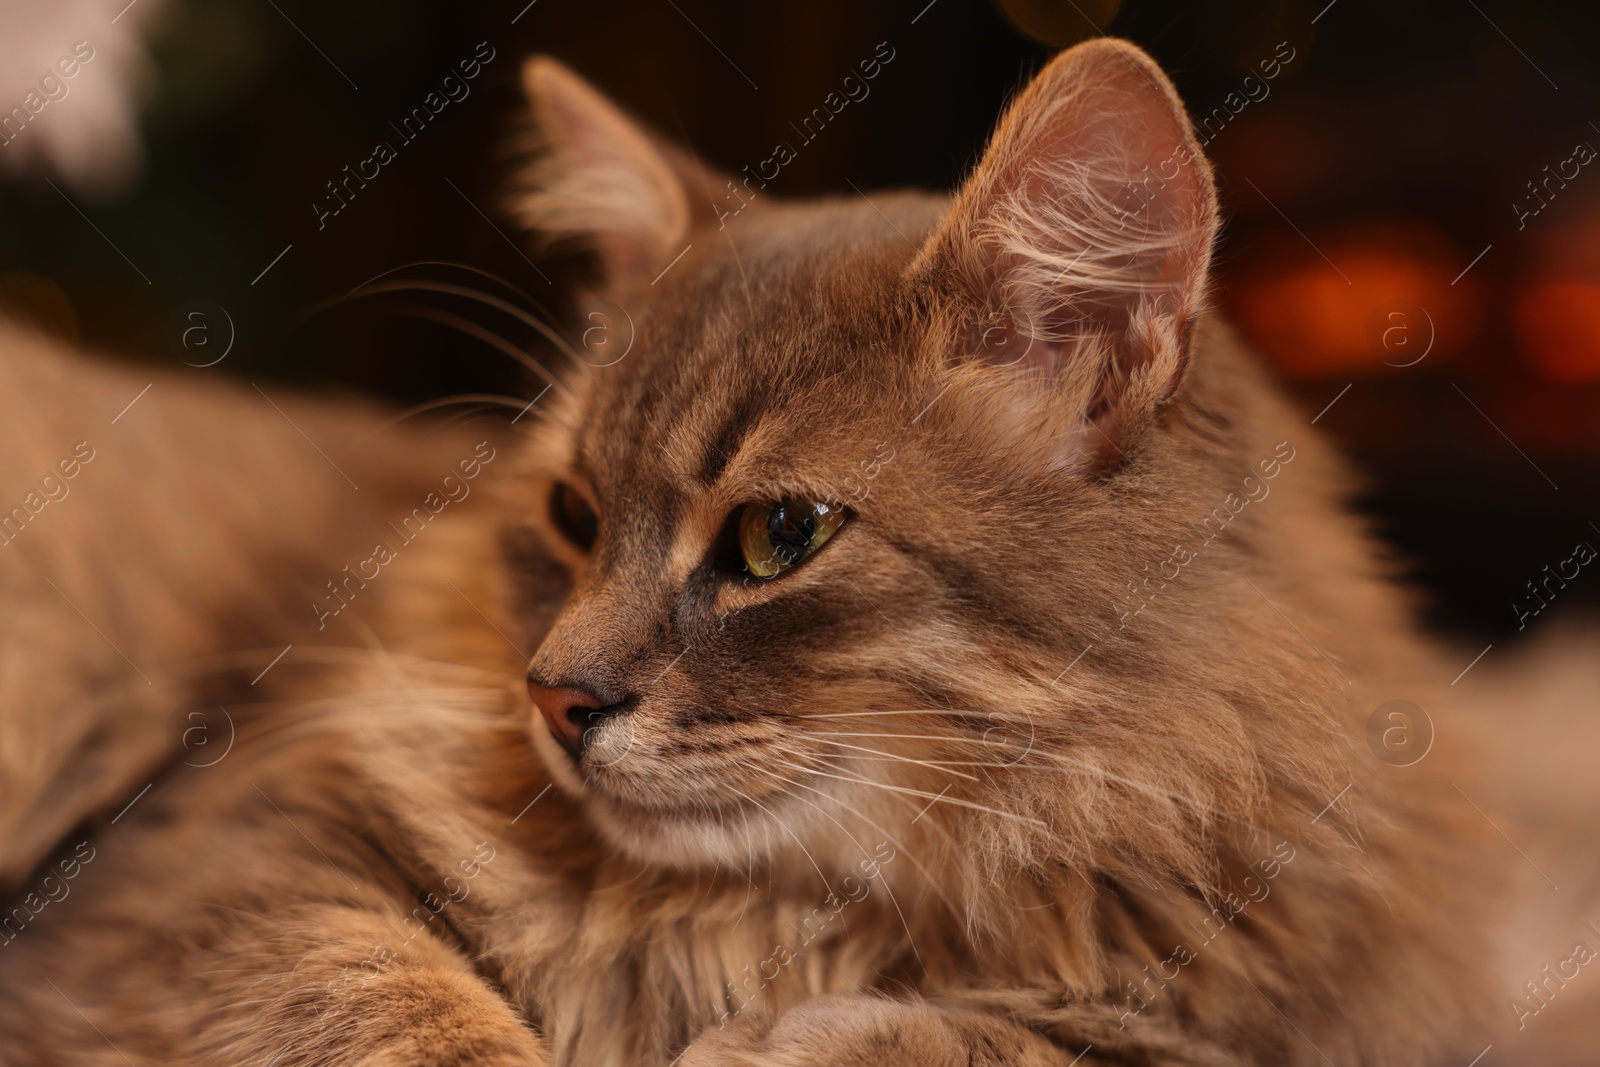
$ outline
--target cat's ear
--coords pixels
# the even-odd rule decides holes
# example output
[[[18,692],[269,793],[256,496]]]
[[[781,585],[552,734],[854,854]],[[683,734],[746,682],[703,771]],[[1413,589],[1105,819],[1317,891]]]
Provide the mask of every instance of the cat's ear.
[[[566,66],[547,56],[535,56],[526,62],[521,73],[537,130],[538,151],[520,179],[510,204],[517,220],[546,242],[570,237],[585,240],[598,252],[608,280],[619,283],[656,271],[684,249],[691,227],[714,217],[711,206],[724,183],[722,176],[637,123]]]
[[[1076,404],[1086,445],[1110,444],[1112,452],[1140,414],[1155,408],[1179,386],[1189,355],[1194,322],[1205,294],[1207,270],[1218,225],[1212,177],[1174,87],[1150,56],[1124,41],[1096,40],[1057,55],[1010,106],[978,166],[913,267],[913,276],[934,287],[956,317],[956,358],[1012,367],[1037,389],[1049,389],[1053,400]]]

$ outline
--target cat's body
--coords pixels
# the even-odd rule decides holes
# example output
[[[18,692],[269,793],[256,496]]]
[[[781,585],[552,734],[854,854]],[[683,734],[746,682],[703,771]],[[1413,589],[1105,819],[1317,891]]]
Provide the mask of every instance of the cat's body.
[[[215,381],[216,371],[146,371],[88,360],[26,328],[0,322],[0,454],[5,458],[0,502],[0,594],[8,608],[0,622],[0,886],[13,889],[80,817],[111,807],[112,813],[185,743],[197,750],[185,757],[202,762],[201,745],[225,740],[226,724],[187,713],[233,697],[232,674],[254,678],[284,646],[316,634],[315,622],[304,605],[404,502],[419,496],[459,443],[382,433],[389,416],[372,405],[298,400],[272,384],[259,389]]]
[[[448,516],[329,627],[352,651],[272,678],[277,703],[242,715],[237,746],[215,767],[178,767],[114,827],[102,827],[70,898],[0,951],[0,1057],[9,1063],[836,1064],[1415,1064],[1475,1050],[1494,886],[1480,859],[1490,829],[1450,787],[1472,772],[1453,735],[1413,767],[1382,764],[1362,740],[1373,707],[1397,697],[1440,709],[1450,672],[1416,635],[1380,552],[1346,511],[1344,468],[1219,321],[1194,316],[1212,226],[1202,162],[1190,160],[1174,204],[1152,192],[1136,249],[1070,273],[1090,250],[1036,257],[1075,282],[1134,296],[1088,304],[1127,329],[1125,342],[1037,317],[1025,351],[1003,313],[1039,295],[1045,275],[1022,272],[1001,309],[962,307],[980,252],[969,246],[1033,112],[1058,96],[1086,100],[1127,66],[1154,87],[1160,71],[1132,49],[1100,44],[1058,59],[1014,111],[974,184],[955,202],[913,195],[751,210],[724,229],[692,212],[666,158],[549,67],[529,72],[546,119],[599,161],[630,217],[599,228],[572,203],[528,207],[549,229],[599,232],[613,300],[637,330],[626,359],[574,375],[517,462],[491,464],[497,508]],[[829,501],[849,514],[834,540],[773,581],[723,575],[728,515],[768,500]],[[1123,84],[1138,137],[1174,136],[1167,103]],[[563,492],[599,507],[599,529],[543,510]],[[1076,375],[1071,361],[1104,355],[1120,369]],[[1105,128],[1058,138],[1102,148]],[[1116,279],[1157,256],[1152,280]],[[974,333],[995,352],[963,358]]]

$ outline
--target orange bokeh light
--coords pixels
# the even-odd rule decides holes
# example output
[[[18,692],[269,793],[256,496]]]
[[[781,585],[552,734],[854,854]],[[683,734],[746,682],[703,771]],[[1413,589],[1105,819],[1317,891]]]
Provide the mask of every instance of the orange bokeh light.
[[[1600,383],[1600,284],[1577,281],[1554,281],[1531,285],[1519,294],[1515,307],[1516,330],[1521,352],[1547,379],[1562,383]]]
[[[1433,343],[1427,355],[1431,362],[1453,354],[1477,333],[1480,317],[1467,281],[1452,287],[1450,279],[1461,267],[1448,245],[1431,232],[1407,226],[1372,230],[1341,241],[1323,238],[1317,242],[1327,259],[1309,247],[1281,246],[1237,281],[1233,310],[1250,339],[1289,375],[1306,378],[1376,371],[1384,365],[1403,366],[1406,355],[1374,343],[1374,316],[1396,301],[1405,301],[1425,310]]]

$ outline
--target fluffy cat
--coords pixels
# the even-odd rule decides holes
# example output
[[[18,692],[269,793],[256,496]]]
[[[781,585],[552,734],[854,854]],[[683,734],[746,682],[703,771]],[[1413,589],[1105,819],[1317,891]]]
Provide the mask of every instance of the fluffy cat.
[[[604,272],[595,307],[633,329],[624,359],[576,361],[513,460],[488,465],[496,502],[463,505],[357,592],[328,629],[350,647],[274,671],[271,705],[239,706],[236,747],[215,767],[174,766],[117,825],[91,825],[70,895],[0,949],[0,1056],[8,1063],[778,1065],[1415,1064],[1477,1052],[1494,884],[1480,859],[1490,828],[1450,788],[1471,775],[1451,736],[1401,774],[1362,742],[1371,708],[1396,697],[1438,708],[1451,673],[1418,635],[1383,554],[1345,507],[1346,469],[1205,304],[1217,209],[1211,176],[1171,83],[1136,47],[1100,40],[1057,56],[1009,108],[979,166],[954,199],[902,194],[794,204],[743,185],[749,206],[722,226],[712,208],[732,181],[643,130],[553,60],[531,60],[524,75],[546,145],[515,205],[531,232],[593,246]]]

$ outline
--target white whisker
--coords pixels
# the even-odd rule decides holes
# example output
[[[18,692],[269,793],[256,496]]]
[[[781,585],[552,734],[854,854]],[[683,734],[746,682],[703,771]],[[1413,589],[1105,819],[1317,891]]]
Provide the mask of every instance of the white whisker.
[[[944,794],[937,794],[867,779],[855,778],[812,769],[808,773],[880,788],[887,791],[926,798],[932,801],[946,803],[981,811],[1033,825],[1049,832],[1049,826],[1041,820],[1008,812]],[[804,756],[810,755],[779,745],[774,747],[793,754]]]
[[[796,843],[817,872],[825,888],[830,896],[836,896],[821,868],[805,845],[784,820],[779,817],[759,801],[730,785],[729,788],[746,800],[765,811]]]
[[[914,764],[956,775],[974,781],[978,781],[976,776],[957,771],[951,771],[940,763],[926,761],[887,752],[877,749],[835,741],[829,741],[819,735],[810,735],[815,739],[843,748],[870,753],[885,760]]]
[[[873,861],[873,857],[853,834],[840,822],[816,803],[793,794],[789,795],[813,808],[836,825],[852,842],[869,862]],[[908,923],[888,882],[887,877],[883,878],[883,886],[901,921],[914,956],[920,965],[925,966],[916,945]],[[752,764],[752,768],[774,777],[782,778]]]
[[[884,835],[885,839],[901,850],[924,877],[925,884],[935,892],[946,905],[958,922],[965,924],[965,919],[960,911],[943,891],[937,879],[909,848],[882,826],[842,800],[801,781],[795,781],[790,784],[834,801],[853,813],[865,823]],[[934,825],[954,847],[954,841],[942,827]],[[792,769],[804,773],[804,768],[784,761],[779,761]],[[902,797],[894,796],[896,800],[909,804]]]

